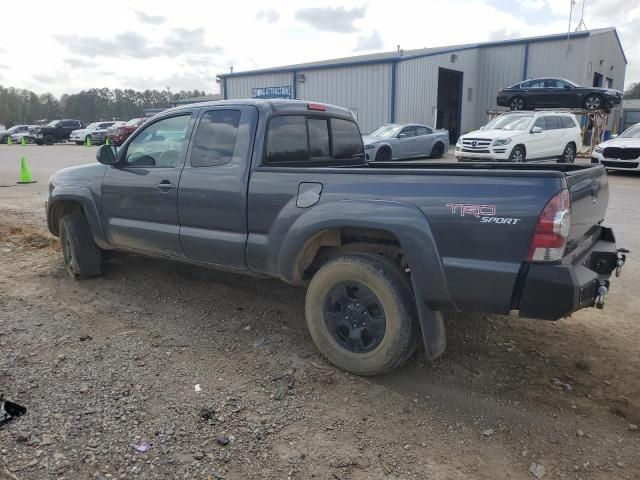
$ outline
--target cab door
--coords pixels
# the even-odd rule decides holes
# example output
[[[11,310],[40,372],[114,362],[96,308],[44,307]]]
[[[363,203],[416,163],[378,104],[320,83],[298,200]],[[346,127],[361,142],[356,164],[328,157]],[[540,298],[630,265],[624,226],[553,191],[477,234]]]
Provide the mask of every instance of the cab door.
[[[393,144],[392,149],[393,158],[405,158],[417,156],[419,151],[419,147],[420,139],[417,137],[416,126],[408,126],[403,128],[398,134],[396,143]]]
[[[172,256],[183,256],[179,240],[177,197],[178,186],[189,139],[193,125],[193,111],[186,110],[157,120],[140,130],[118,153],[119,162],[106,170],[102,187],[102,216],[103,226],[108,242],[117,247]]]
[[[247,216],[246,201],[251,155],[258,117],[257,108],[250,106],[220,106],[203,109],[195,130],[185,166],[180,180],[178,192],[178,214],[180,226],[180,243],[185,255],[190,259],[215,265],[238,269],[246,269]]]

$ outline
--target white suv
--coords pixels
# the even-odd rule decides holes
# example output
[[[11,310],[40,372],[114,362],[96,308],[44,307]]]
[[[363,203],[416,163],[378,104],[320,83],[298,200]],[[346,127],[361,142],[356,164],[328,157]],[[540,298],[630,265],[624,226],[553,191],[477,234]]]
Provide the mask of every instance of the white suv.
[[[577,153],[582,148],[581,131],[575,116],[570,113],[545,111],[541,112],[507,112],[495,118],[479,130],[462,135],[458,140],[455,149],[455,155],[458,161],[505,161],[518,162],[553,159],[565,163],[573,163]]]

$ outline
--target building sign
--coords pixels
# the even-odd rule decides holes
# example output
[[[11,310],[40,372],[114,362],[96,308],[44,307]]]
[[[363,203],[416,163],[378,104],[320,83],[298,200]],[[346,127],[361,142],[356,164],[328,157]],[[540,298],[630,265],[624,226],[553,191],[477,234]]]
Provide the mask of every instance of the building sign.
[[[259,99],[270,99],[279,98],[288,99],[292,98],[292,89],[291,85],[282,86],[262,87],[252,88],[252,98]]]

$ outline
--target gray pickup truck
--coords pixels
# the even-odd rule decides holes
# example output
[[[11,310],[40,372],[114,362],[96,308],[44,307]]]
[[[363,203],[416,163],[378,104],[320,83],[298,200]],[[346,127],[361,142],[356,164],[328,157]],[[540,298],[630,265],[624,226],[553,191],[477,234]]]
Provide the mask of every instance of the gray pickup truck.
[[[183,106],[160,113],[135,132],[120,148],[106,144],[97,151],[98,163],[63,169],[51,177],[46,211],[49,231],[60,237],[66,270],[75,278],[100,275],[103,250],[120,250],[142,253],[240,273],[279,278],[293,285],[307,285],[305,313],[309,331],[319,350],[336,366],[359,375],[374,375],[396,368],[410,357],[422,338],[428,358],[436,358],[446,349],[442,311],[470,311],[504,314],[516,311],[523,316],[556,321],[583,307],[602,306],[612,272],[621,268],[625,256],[617,250],[612,230],[602,225],[608,200],[608,183],[601,165],[543,164],[538,165],[366,163],[360,132],[350,112],[335,106],[287,100],[235,100]]]

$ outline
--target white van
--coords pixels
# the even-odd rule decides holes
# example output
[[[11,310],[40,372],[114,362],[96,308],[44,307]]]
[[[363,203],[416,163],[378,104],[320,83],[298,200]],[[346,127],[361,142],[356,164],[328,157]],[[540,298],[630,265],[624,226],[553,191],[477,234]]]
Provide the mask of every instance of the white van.
[[[545,111],[504,112],[479,130],[462,135],[458,140],[455,149],[455,155],[458,161],[500,161],[521,162],[535,160],[547,160],[552,159],[562,163],[573,163],[577,153],[582,147],[581,130],[575,117],[572,113]]]

